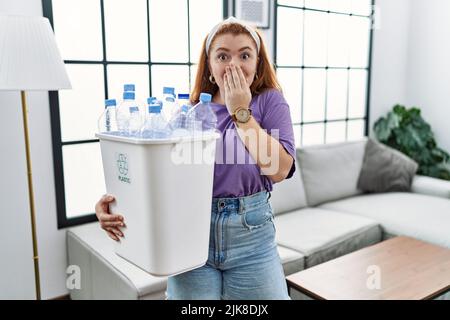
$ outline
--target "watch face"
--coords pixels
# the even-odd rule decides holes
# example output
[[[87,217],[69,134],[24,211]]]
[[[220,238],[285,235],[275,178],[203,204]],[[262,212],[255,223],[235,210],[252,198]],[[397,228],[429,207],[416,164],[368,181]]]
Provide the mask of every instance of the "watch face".
[[[248,117],[249,113],[250,112],[246,109],[240,109],[236,114],[236,118],[240,121],[246,121]]]

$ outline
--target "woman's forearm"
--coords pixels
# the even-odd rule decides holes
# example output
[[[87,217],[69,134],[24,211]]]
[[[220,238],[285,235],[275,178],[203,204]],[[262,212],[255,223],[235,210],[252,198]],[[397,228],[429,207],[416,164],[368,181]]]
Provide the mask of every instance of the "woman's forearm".
[[[260,168],[262,173],[270,178],[274,183],[279,182],[285,179],[289,172],[293,162],[293,158],[292,157],[277,140],[266,132],[252,116],[251,119],[246,123],[240,123],[236,122],[236,129],[241,140],[244,144],[252,157]]]

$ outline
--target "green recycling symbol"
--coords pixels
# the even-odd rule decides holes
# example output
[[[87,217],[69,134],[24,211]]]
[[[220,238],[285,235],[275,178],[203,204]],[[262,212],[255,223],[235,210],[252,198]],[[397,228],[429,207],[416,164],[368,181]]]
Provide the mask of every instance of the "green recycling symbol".
[[[125,175],[129,174],[128,173],[128,167],[127,156],[124,154],[119,154],[118,157],[117,163],[118,169],[120,174]]]

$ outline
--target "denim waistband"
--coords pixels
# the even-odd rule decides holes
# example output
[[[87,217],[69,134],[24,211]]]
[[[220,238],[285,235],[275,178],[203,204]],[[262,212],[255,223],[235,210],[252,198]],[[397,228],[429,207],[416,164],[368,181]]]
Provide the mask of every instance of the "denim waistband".
[[[270,192],[265,190],[254,194],[247,196],[228,198],[212,198],[212,208],[217,210],[221,211],[225,209],[232,210],[239,210],[240,213],[246,209],[246,208],[253,207],[259,204],[265,203],[269,200],[271,196]]]

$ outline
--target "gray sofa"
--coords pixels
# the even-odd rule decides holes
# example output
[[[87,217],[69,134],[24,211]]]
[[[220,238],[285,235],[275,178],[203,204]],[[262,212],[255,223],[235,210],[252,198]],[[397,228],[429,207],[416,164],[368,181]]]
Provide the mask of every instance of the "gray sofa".
[[[450,182],[422,176],[415,176],[411,192],[400,192],[373,194],[364,194],[356,187],[363,160],[366,138],[358,141],[307,147],[297,150],[297,170],[292,178],[275,185],[272,194],[271,200],[275,215],[278,249],[286,275],[302,270],[398,235],[405,235],[445,247],[450,248]],[[79,265],[82,271],[81,290],[74,289],[70,293],[72,299],[165,299],[166,278],[153,277],[115,255],[112,242],[100,228],[97,222],[72,228],[67,231],[68,261],[69,265]],[[298,299],[306,298],[294,291],[291,298]]]

